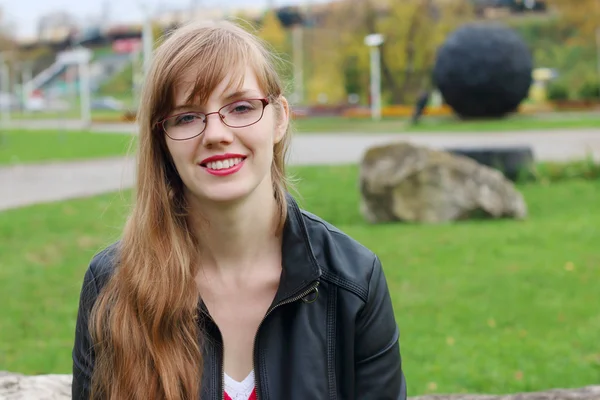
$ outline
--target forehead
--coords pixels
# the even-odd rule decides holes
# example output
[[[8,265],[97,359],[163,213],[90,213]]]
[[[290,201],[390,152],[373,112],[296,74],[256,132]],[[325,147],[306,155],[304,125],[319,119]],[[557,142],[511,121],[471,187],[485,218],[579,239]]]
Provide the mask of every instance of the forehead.
[[[249,92],[247,94],[262,97],[264,94],[259,83],[255,72],[250,67],[246,67],[241,71],[232,70],[218,83],[210,93],[206,93],[211,89],[199,87],[198,82],[200,78],[196,70],[190,69],[183,74],[180,81],[174,86],[174,102],[176,107],[185,104],[194,104],[203,105],[207,103],[218,102],[224,100],[233,93],[242,91]]]

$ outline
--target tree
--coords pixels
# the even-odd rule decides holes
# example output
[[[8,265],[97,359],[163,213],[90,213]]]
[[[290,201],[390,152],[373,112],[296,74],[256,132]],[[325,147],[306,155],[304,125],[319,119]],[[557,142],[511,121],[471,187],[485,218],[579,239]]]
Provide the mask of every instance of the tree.
[[[277,67],[286,85],[288,85],[293,76],[293,67],[290,61],[291,59],[291,52],[288,33],[284,28],[277,15],[273,10],[268,10],[264,16],[260,27],[257,33],[259,37],[268,43],[275,52],[279,61]]]
[[[360,70],[358,66],[356,57],[348,57],[344,65],[344,84],[345,90],[347,94],[355,94],[360,93],[361,89],[360,78]]]
[[[548,0],[548,5],[557,11],[564,25],[571,28],[576,32],[577,40],[580,43],[588,43],[595,40],[597,30],[600,29],[600,1],[596,0],[578,0],[575,7],[573,0]]]
[[[343,1],[339,2],[333,2],[314,8],[312,17],[320,22],[305,30],[305,37],[306,61],[305,65],[306,97],[309,103],[317,102],[322,94],[326,95],[329,103],[342,103],[346,101],[347,94],[355,93],[363,87],[365,82],[359,77],[364,76],[364,47],[361,37],[359,43],[355,42],[361,34],[353,30],[355,29],[366,33],[361,15],[360,2],[356,7],[352,7],[351,1]],[[348,74],[348,69],[354,69],[353,73]],[[348,85],[348,79],[353,80],[352,84]],[[360,95],[365,91],[358,91]]]
[[[334,104],[345,102],[346,95],[343,72],[344,68],[343,61],[343,52],[336,50],[337,38],[334,32],[322,27],[316,27],[306,31],[307,53],[308,62],[305,63],[306,97],[309,103],[319,102],[324,94],[327,99],[327,103]]]
[[[369,72],[369,49],[364,44],[364,37],[371,33],[382,33],[386,39],[381,48],[381,63],[383,95],[393,103],[404,103],[411,100],[427,83],[433,64],[436,50],[448,33],[463,23],[473,18],[473,12],[470,0],[343,0],[336,3],[331,3],[321,19],[321,34],[317,39],[312,41],[311,58],[313,71],[311,77],[332,84],[340,80],[317,78],[321,74],[335,68],[338,74],[342,74],[350,68],[357,68],[362,74],[363,99],[368,92]]]
[[[266,41],[279,53],[289,53],[289,48],[288,44],[287,33],[284,28],[277,15],[273,10],[269,10],[264,16],[261,27],[259,31],[259,37]]]
[[[403,103],[407,101],[407,96],[416,94],[425,86],[429,86],[429,75],[433,65],[437,48],[449,33],[457,27],[473,18],[473,11],[470,1],[466,0],[443,1],[437,0],[407,0],[399,1],[389,0],[388,7],[390,11],[385,17],[371,23],[373,32],[378,30],[384,33],[388,39],[384,43],[382,47],[382,71],[388,84],[392,89],[391,98],[394,103]]]

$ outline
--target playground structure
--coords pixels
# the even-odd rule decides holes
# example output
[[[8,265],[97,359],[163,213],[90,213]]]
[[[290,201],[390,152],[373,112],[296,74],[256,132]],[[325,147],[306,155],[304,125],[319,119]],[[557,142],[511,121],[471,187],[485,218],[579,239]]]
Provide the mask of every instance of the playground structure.
[[[86,54],[89,64],[90,89],[94,92],[98,90],[101,84],[114,75],[120,72],[132,61],[130,55],[126,54],[110,54],[102,56],[97,59],[93,59],[93,53],[86,48],[82,47],[73,50],[65,51],[58,53],[55,62],[23,85],[24,92],[29,93],[39,90],[46,92],[49,96],[56,95],[63,95],[74,88],[76,91],[78,84],[77,73],[78,63],[73,61],[73,57],[79,57],[75,54]]]
[[[116,99],[108,98],[98,99],[99,90],[104,84],[123,72],[127,67],[131,66],[132,80],[135,84],[139,79],[136,66],[140,53],[138,47],[130,44],[127,49],[119,51],[110,48],[92,49],[79,45],[57,53],[53,63],[33,77],[29,67],[21,65],[20,84],[15,81],[18,70],[10,71],[7,64],[0,62],[0,86],[2,122],[6,124],[11,120],[11,112],[30,114],[35,113],[48,113],[69,114],[72,119],[77,108],[79,117],[84,125],[91,123],[91,109],[107,109],[118,110],[121,106]]]

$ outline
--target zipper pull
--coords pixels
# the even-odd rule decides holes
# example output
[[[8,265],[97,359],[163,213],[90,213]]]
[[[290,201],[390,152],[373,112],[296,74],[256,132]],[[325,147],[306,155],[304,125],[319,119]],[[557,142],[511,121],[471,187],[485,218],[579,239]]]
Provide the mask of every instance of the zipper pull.
[[[316,301],[319,295],[318,286],[318,282],[317,285],[308,293],[304,296],[302,297],[302,301],[307,304],[308,304],[312,303]]]

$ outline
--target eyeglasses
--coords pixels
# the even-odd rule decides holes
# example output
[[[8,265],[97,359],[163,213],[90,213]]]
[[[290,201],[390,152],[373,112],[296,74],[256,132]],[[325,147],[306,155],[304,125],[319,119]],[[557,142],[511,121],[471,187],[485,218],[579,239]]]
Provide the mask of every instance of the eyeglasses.
[[[212,114],[218,114],[222,123],[231,128],[243,128],[257,123],[262,117],[264,113],[264,108],[271,102],[266,98],[261,99],[245,99],[236,101],[223,106],[218,111],[209,113],[191,112],[181,113],[168,117],[156,124],[161,126],[168,137],[174,140],[187,140],[198,136],[206,130],[208,116]]]

